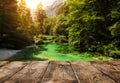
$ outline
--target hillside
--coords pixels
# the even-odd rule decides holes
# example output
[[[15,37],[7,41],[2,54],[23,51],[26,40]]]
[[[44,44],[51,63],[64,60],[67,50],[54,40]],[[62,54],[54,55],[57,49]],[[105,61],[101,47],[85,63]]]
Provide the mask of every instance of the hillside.
[[[55,16],[57,9],[59,9],[61,6],[62,5],[64,4],[66,0],[56,0],[51,6],[47,6],[45,9],[47,16]]]

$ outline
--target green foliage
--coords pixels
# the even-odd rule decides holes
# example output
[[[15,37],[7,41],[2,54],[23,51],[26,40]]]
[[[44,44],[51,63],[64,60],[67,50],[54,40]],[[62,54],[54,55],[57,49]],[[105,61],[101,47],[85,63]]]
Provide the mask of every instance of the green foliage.
[[[35,12],[37,12],[36,17],[36,22],[38,22],[38,28],[37,26],[39,33],[43,34],[43,28],[42,28],[44,20],[46,17],[45,9],[44,11],[42,8],[42,3],[39,3],[37,7],[37,11]]]
[[[52,29],[55,23],[55,21],[54,23],[55,19],[56,18],[48,17],[44,19],[42,29],[43,27],[43,33],[47,35],[53,35],[53,32],[52,34],[53,30]]]
[[[55,61],[87,61],[102,60],[112,60],[113,58],[101,56],[97,56],[97,57],[92,56],[92,54],[85,52],[87,53],[80,53],[72,50],[71,52],[69,49],[70,47],[66,45],[60,44],[51,43],[47,43],[47,44],[37,46],[39,47],[37,48],[34,47],[25,49],[24,50],[20,52],[16,55],[15,56],[10,58],[9,60],[14,61],[24,61],[28,60],[29,62],[29,60],[34,61],[41,61],[45,60],[52,61],[50,60]]]
[[[21,2],[19,4],[18,10],[20,18],[20,27],[17,28],[18,31],[20,36],[22,37],[20,38],[24,38],[23,39],[26,43],[26,45],[24,46],[30,45],[32,42],[33,33],[32,32],[33,29],[32,24],[32,19],[30,13],[31,12],[29,8],[26,7],[26,5],[25,0],[21,0]]]
[[[16,49],[25,48],[23,47],[33,44],[31,43],[36,43],[36,39],[34,42],[34,38],[39,36],[40,33],[41,35],[43,31],[42,29],[43,21],[46,16],[44,11],[41,6],[41,4],[38,5],[38,7],[35,21],[34,22],[31,16],[31,12],[30,9],[26,7],[26,3],[25,0],[21,0],[21,1],[18,6],[17,0],[0,0],[0,47],[12,48]]]
[[[54,37],[55,36],[62,35],[67,36],[66,25],[65,27],[64,20],[64,16],[65,15],[61,14],[57,16],[55,22],[54,27],[52,29]]]
[[[22,37],[19,37],[21,36],[17,33],[19,33],[17,29],[19,26],[20,28],[20,19],[18,11],[17,12],[18,8],[17,1],[15,0],[0,0],[0,47],[5,47],[14,48],[18,48],[22,47],[21,45],[22,43],[24,47],[25,42],[20,42],[22,41]]]
[[[56,22],[53,28],[53,33],[56,35],[61,35],[62,32],[64,33],[62,35],[65,35],[67,38],[70,46],[75,49],[79,51],[86,52],[98,52],[107,56],[115,56],[113,55],[112,55],[111,51],[115,51],[120,50],[120,46],[119,48],[120,42],[120,1],[118,0],[79,0],[67,0],[67,1],[57,12],[58,16],[57,14],[55,21]],[[68,34],[65,34],[66,33]]]
[[[64,43],[68,42],[69,46],[73,49],[82,52],[95,52],[99,53],[103,55],[110,56],[117,58],[119,58],[120,44],[120,1],[118,0],[67,0],[66,3],[57,10],[57,15],[54,17],[46,17],[45,11],[42,9],[42,5],[41,3],[39,4],[36,12],[37,12],[36,16],[33,23],[33,19],[31,18],[30,11],[26,6],[25,0],[22,0],[18,7],[17,2],[16,0],[0,0],[0,46],[4,47],[5,46],[15,48],[15,47],[20,48],[30,44],[31,44],[33,40],[35,44],[41,42],[45,37],[41,36],[44,35],[50,35],[54,37],[53,39],[45,39],[47,40]]]

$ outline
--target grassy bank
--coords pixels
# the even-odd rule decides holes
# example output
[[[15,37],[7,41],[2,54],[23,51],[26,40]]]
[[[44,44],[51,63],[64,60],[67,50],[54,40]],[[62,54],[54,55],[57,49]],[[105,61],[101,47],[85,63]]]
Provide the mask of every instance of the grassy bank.
[[[76,51],[70,50],[68,46],[67,45],[63,45],[54,43],[47,43],[45,44],[36,46],[38,47],[33,47],[25,49],[22,51],[18,53],[14,56],[9,59],[9,60],[18,61],[24,61],[28,60],[33,61],[41,61],[45,60],[52,61],[87,61],[102,60],[112,60],[113,58],[101,56],[96,56],[89,53],[80,53]]]

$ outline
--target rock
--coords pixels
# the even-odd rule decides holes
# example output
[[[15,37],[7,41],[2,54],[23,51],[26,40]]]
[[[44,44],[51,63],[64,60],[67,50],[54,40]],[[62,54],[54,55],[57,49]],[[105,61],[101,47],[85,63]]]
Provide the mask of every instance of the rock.
[[[0,49],[0,60],[5,60],[11,57],[17,53],[21,51],[22,50],[17,50],[5,49]]]
[[[56,15],[56,11],[64,4],[66,0],[56,0],[52,5],[45,8],[46,14],[48,16],[55,16]]]

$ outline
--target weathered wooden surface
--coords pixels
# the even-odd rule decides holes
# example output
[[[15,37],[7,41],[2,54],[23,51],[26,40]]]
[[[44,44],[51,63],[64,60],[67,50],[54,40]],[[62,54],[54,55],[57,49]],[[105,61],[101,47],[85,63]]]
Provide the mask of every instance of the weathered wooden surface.
[[[67,63],[63,62],[51,62],[43,78],[42,83],[77,83],[77,80],[71,67],[69,63],[65,62]]]
[[[88,62],[79,63],[76,62],[72,63],[72,65],[73,69],[76,74],[76,76],[78,76],[80,82],[83,83],[115,83],[115,81],[102,73],[94,67]]]
[[[21,62],[17,61],[15,62],[1,61],[0,64],[0,83],[120,83],[120,60],[116,60],[118,61],[103,61],[81,62],[57,62],[37,61],[33,61]]]
[[[41,82],[43,76],[47,68],[48,64],[48,62],[30,62],[29,64],[20,71],[13,76],[4,83],[34,83]]]

